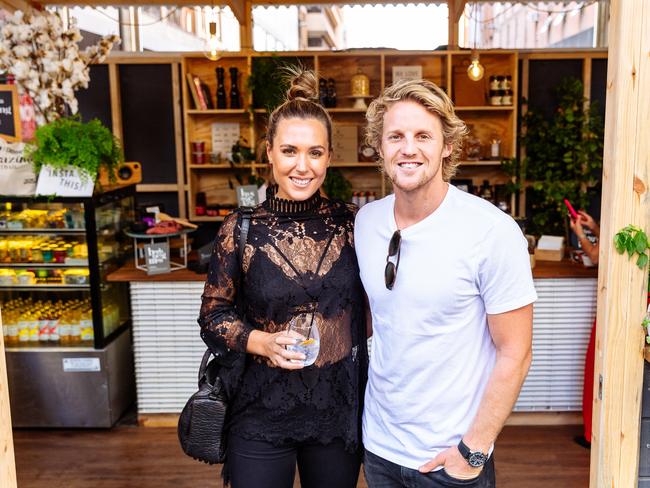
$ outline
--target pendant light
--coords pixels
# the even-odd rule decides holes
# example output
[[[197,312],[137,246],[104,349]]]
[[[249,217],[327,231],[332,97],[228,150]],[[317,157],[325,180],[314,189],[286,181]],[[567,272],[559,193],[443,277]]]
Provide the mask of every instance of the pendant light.
[[[470,57],[470,64],[467,69],[467,74],[471,81],[478,81],[482,79],[485,71],[484,67],[480,63],[479,58],[479,54],[476,48],[476,42],[478,26],[478,19],[476,10],[478,6],[475,2],[474,7],[474,11],[473,13],[475,22],[474,33],[474,45]]]
[[[469,78],[473,81],[478,81],[482,79],[485,71],[484,67],[480,64],[478,51],[472,50],[470,58],[471,62],[467,69],[467,74]]]
[[[221,25],[221,10],[217,14],[216,20],[213,11],[208,24],[208,37],[204,45],[204,53],[207,58],[213,61],[215,61],[219,59],[224,51],[221,36],[222,32]]]

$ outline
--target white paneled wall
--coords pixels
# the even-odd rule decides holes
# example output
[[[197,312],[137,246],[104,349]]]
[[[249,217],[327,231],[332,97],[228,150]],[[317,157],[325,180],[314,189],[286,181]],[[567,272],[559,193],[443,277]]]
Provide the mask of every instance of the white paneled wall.
[[[538,295],[538,300],[534,306],[533,349],[533,362],[515,407],[515,411],[562,411],[581,410],[582,392],[585,354],[591,329],[596,313],[596,298],[597,280],[589,278],[535,279],[535,285]]]
[[[198,366],[205,348],[199,336],[198,318],[203,282],[131,282],[134,348],[138,402],[138,413],[179,413],[189,396],[195,391]],[[585,352],[596,311],[596,279],[537,279],[535,284],[539,298],[534,309],[533,365],[515,407],[516,411],[557,411],[580,410]]]
[[[199,336],[198,318],[203,288],[203,282],[131,282],[131,297],[133,320],[133,335],[136,377],[138,413],[179,413],[190,395],[196,390],[198,369],[205,347]]]

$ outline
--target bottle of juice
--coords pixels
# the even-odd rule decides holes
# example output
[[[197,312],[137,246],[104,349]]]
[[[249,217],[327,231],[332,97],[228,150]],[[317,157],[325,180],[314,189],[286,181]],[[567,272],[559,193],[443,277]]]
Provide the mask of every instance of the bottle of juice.
[[[70,315],[68,311],[66,311],[61,314],[58,324],[58,326],[60,341],[60,345],[69,345],[71,340],[70,333],[71,335],[71,324]]]
[[[30,317],[29,313],[22,313],[19,319],[18,326],[18,341],[21,345],[25,345],[29,342],[30,326],[30,321],[31,317]]]
[[[92,316],[92,310],[88,305],[84,305],[84,308],[81,314],[81,319],[80,323],[81,327],[81,340],[84,345],[88,346],[92,346],[94,343],[94,334]]]
[[[81,311],[78,305],[70,312],[70,343],[73,345],[79,345],[81,342]]]

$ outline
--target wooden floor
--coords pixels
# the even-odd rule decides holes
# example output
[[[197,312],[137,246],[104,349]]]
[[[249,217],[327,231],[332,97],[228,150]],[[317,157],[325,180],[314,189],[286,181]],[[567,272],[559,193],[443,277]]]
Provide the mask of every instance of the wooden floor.
[[[108,430],[15,430],[14,435],[18,483],[20,488],[221,488],[218,469],[197,462],[186,457],[178,447],[175,429],[123,426]],[[495,452],[498,488],[588,488],[589,468],[589,451],[575,444],[572,438],[581,432],[578,426],[529,427],[511,426],[505,428],[498,441]],[[365,482],[361,478],[358,488],[367,488]]]

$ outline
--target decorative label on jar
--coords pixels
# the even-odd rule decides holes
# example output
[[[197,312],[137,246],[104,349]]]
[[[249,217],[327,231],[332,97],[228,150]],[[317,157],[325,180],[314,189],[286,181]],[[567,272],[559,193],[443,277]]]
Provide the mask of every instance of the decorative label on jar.
[[[496,106],[501,105],[502,96],[501,94],[501,90],[490,90],[490,92],[489,101],[490,105]]]
[[[512,105],[512,91],[510,90],[505,90],[503,95],[501,99],[501,104],[504,105]]]

